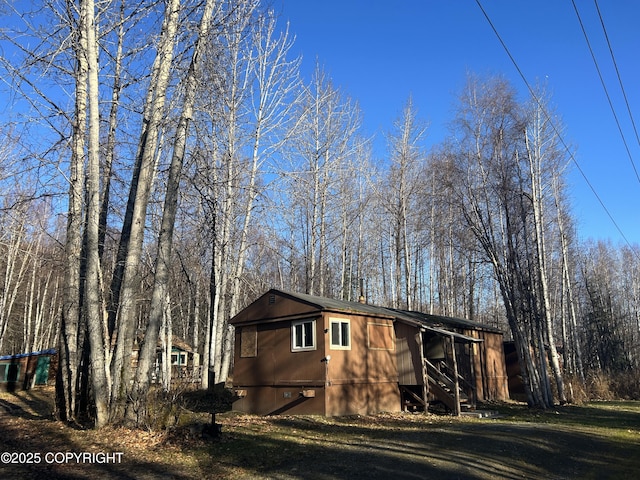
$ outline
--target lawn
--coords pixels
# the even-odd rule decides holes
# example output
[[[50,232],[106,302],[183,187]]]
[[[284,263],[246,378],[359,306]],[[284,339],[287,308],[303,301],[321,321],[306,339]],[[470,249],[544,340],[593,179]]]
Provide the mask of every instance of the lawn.
[[[217,415],[223,434],[217,439],[203,437],[200,427],[209,419],[204,415],[186,414],[181,417],[182,426],[166,431],[156,432],[111,428],[98,431],[75,429],[54,421],[51,414],[51,390],[45,389],[14,394],[0,393],[0,453],[6,452],[0,465],[0,478],[140,479],[342,479],[403,478],[458,479],[637,479],[640,471],[640,402],[601,402],[575,406],[562,406],[550,411],[534,411],[518,404],[491,406],[500,412],[500,418],[478,419],[416,414],[391,414],[336,418],[283,416],[261,417],[229,413]]]

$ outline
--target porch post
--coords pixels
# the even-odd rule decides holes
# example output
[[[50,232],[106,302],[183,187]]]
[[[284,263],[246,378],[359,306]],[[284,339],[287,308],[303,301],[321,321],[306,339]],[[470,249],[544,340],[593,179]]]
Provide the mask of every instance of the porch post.
[[[423,381],[422,388],[422,398],[424,405],[424,412],[427,413],[429,404],[428,402],[429,384],[428,375],[426,365],[426,361],[424,351],[424,346],[423,337],[424,329],[420,329],[418,333],[418,344],[420,352],[420,357],[422,380]]]
[[[455,410],[454,414],[459,417],[461,413],[460,402],[460,391],[458,373],[456,352],[455,349],[455,340],[453,335],[450,335],[451,346],[452,350],[453,376],[454,374],[454,388]]]

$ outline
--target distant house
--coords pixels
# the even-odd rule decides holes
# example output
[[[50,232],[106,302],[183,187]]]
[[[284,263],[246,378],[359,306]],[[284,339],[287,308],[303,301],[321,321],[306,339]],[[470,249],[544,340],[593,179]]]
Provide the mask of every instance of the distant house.
[[[234,404],[234,410],[258,414],[317,414],[330,416],[411,410],[423,410],[436,403],[443,405],[452,412],[458,413],[465,408],[474,408],[476,401],[508,399],[507,381],[502,344],[502,334],[499,330],[467,320],[424,314],[271,289],[229,321],[235,328],[233,384],[237,398]]]
[[[198,355],[194,350],[192,346],[180,337],[173,335],[171,341],[171,347],[170,356],[168,356],[161,340],[158,340],[156,348],[156,355],[151,374],[152,383],[161,383],[163,368],[163,360],[166,356],[169,362],[172,381],[178,380],[196,383],[200,382],[201,368]],[[132,368],[137,368],[140,344],[144,335],[140,333],[137,337],[132,354]]]
[[[25,390],[32,388],[35,385],[45,385],[53,383],[57,366],[57,353],[55,349],[49,349],[40,351],[13,355],[0,356],[0,390],[8,391]]]

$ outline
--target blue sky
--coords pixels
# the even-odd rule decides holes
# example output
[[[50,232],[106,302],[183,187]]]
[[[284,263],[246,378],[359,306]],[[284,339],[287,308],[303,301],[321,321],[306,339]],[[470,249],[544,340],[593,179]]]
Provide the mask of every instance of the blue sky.
[[[308,80],[317,59],[338,87],[358,101],[363,112],[366,131],[370,134],[389,131],[410,94],[421,118],[430,123],[428,143],[435,144],[443,141],[457,93],[464,82],[467,72],[504,75],[525,97],[527,88],[475,0],[316,0],[273,0],[284,21],[289,20],[291,33],[297,35],[293,52],[303,55],[303,73]],[[629,117],[594,1],[576,0],[576,4],[631,153],[630,159],[608,102],[571,0],[540,0],[530,2],[511,0],[482,0],[482,5],[529,83],[544,81],[552,95],[552,101],[566,128],[563,139],[574,148],[576,160],[587,181],[574,165],[569,177],[570,194],[581,241],[591,238],[623,243],[640,244],[640,226],[639,217],[640,181],[632,163],[640,171],[640,148]],[[640,128],[640,2],[624,0],[599,0],[598,5],[637,127]],[[614,219],[609,218],[598,197]]]

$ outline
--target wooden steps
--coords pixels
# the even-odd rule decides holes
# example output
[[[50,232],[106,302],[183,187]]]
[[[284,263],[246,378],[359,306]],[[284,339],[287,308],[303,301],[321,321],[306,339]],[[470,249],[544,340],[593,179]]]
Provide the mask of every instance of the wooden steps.
[[[425,364],[429,387],[429,393],[432,398],[435,397],[437,401],[430,404],[429,407],[436,407],[439,403],[445,408],[447,412],[451,412],[457,415],[462,414],[471,414],[475,409],[475,403],[474,399],[469,397],[462,387],[473,388],[466,380],[458,375],[458,382],[455,382],[446,372],[447,366],[441,363],[438,367],[425,359]],[[427,408],[420,392],[421,386],[400,386],[404,411],[423,411]]]
[[[448,410],[456,414],[468,411],[473,410],[475,406],[473,401],[469,397],[462,388],[461,384],[467,384],[466,380],[458,375],[457,382],[442,370],[446,370],[446,365],[441,365],[440,368],[425,359],[430,391]]]

